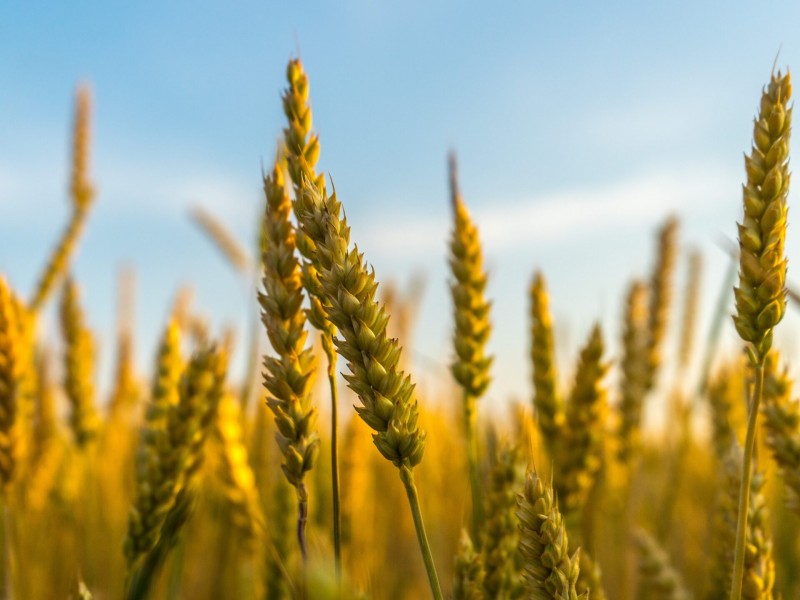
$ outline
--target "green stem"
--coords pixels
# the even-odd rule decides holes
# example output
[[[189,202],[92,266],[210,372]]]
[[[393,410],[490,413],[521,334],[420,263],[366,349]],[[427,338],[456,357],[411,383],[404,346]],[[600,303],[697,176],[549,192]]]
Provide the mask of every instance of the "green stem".
[[[306,526],[308,511],[308,493],[303,482],[296,486],[298,513],[296,528],[296,534],[304,568],[307,562]]]
[[[730,600],[740,600],[742,592],[744,568],[746,533],[749,508],[749,502],[752,468],[752,462],[755,443],[757,421],[763,386],[764,374],[764,357],[759,357],[758,362],[755,366],[755,382],[752,400],[749,413],[745,444],[739,501],[733,577]]]
[[[417,490],[414,481],[412,468],[406,465],[402,465],[399,470],[401,479],[405,487],[413,517],[418,540],[422,554],[434,600],[444,600],[433,560],[422,517]]]
[[[671,459],[667,480],[662,498],[659,522],[657,528],[657,538],[662,544],[666,541],[673,526],[673,514],[680,494],[681,482],[684,471],[684,465],[691,447],[691,405],[681,402],[677,410],[679,418],[679,438],[675,453]]]
[[[183,536],[178,542],[178,544],[173,553],[172,563],[169,575],[167,597],[168,600],[177,600],[180,595],[181,581],[182,581],[186,557],[186,542]]]
[[[341,585],[342,573],[341,544],[340,489],[338,451],[338,389],[336,377],[336,367],[337,355],[330,336],[324,335],[323,340],[323,347],[328,359],[328,377],[331,399],[331,465],[333,508],[333,525],[335,569],[337,585]]]
[[[477,422],[476,399],[465,391],[463,397],[465,421],[465,431],[467,447],[467,458],[472,501],[472,540],[475,547],[479,549],[481,545],[481,526],[484,520],[478,460]]]

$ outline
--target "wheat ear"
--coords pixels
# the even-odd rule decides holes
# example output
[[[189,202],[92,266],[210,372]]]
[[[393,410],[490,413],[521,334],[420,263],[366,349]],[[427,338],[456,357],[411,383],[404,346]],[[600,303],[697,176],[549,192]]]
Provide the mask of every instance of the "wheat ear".
[[[764,376],[764,361],[771,346],[774,327],[780,322],[785,311],[785,294],[786,259],[784,254],[789,180],[788,159],[792,109],[786,107],[791,95],[790,76],[773,73],[769,84],[762,93],[760,111],[754,127],[754,141],[750,156],[745,157],[747,182],[743,187],[744,218],[739,227],[740,270],[738,287],[734,289],[736,302],[735,326],[741,338],[748,343],[751,362],[755,368],[755,383],[749,413],[742,470],[731,600],[739,600],[742,596],[742,577],[745,563],[748,508],[752,463]]]
[[[19,331],[13,293],[4,277],[0,276],[0,478],[4,492],[12,480],[15,468],[15,429],[20,368],[19,351],[20,346]]]
[[[452,593],[452,600],[484,600],[485,596],[484,585],[484,579],[485,575],[480,554],[476,552],[468,533],[465,529],[461,535],[458,552],[455,559],[455,569]]]
[[[229,230],[211,213],[199,206],[194,206],[189,213],[191,219],[203,232],[235,271],[241,274],[247,274],[252,264],[251,258]]]
[[[152,484],[157,505],[150,515],[156,523],[157,539],[147,539],[147,549],[137,548],[129,549],[130,542],[144,540],[139,531],[134,531],[126,540],[126,553],[128,557],[129,575],[126,585],[128,599],[133,597],[134,590],[147,592],[153,577],[180,534],[191,512],[195,496],[194,481],[204,462],[204,446],[217,417],[218,406],[224,392],[227,369],[227,356],[224,349],[207,346],[197,351],[189,362],[180,380],[178,402],[169,406],[164,427],[158,438],[159,460]]]
[[[719,462],[723,462],[735,438],[735,434],[730,420],[733,409],[732,395],[734,394],[733,387],[732,373],[726,368],[724,368],[712,378],[707,385],[707,396],[710,408],[712,444],[715,456]]]
[[[82,231],[95,194],[88,177],[88,168],[91,100],[89,89],[85,87],[80,87],[77,94],[73,139],[72,172],[70,186],[72,209],[70,220],[54,249],[37,284],[33,295],[29,303],[29,307],[32,313],[38,313],[60,277],[66,273],[69,261]]]
[[[296,233],[298,250],[305,259],[301,264],[303,286],[308,291],[310,308],[307,312],[308,320],[321,334],[322,347],[328,362],[327,374],[331,400],[331,475],[332,481],[334,554],[337,579],[341,582],[341,533],[338,426],[338,389],[336,375],[337,354],[333,342],[336,331],[334,326],[326,317],[324,292],[319,282],[318,273],[321,268],[316,253],[315,242],[300,229]],[[312,130],[313,115],[309,100],[309,82],[300,59],[289,60],[287,67],[287,87],[282,96],[284,112],[287,119],[287,126],[284,130],[288,169],[296,198],[301,195],[305,177],[309,178],[317,185],[324,189],[324,177],[315,172],[320,150],[319,138]]]
[[[468,470],[472,499],[472,535],[477,541],[483,519],[483,502],[478,461],[479,457],[477,433],[477,401],[485,392],[490,382],[489,369],[493,359],[486,355],[485,349],[491,330],[489,315],[490,305],[485,296],[487,277],[483,267],[482,251],[477,230],[462,198],[459,188],[455,153],[449,155],[450,194],[454,220],[450,243],[451,291],[455,324],[453,339],[455,354],[451,367],[452,374],[463,391],[463,403]]]
[[[556,485],[565,516],[570,519],[582,510],[602,461],[602,447],[607,407],[607,394],[603,380],[609,368],[604,361],[604,345],[600,326],[595,324],[580,355],[575,377],[575,381],[566,410],[566,422],[562,452],[556,458]]]
[[[531,360],[533,371],[533,383],[534,391],[533,402],[537,423],[546,447],[551,457],[555,457],[558,442],[564,422],[564,410],[557,392],[557,373],[555,363],[555,354],[552,319],[549,308],[549,300],[544,275],[538,271],[534,276],[530,289],[531,311]]]
[[[669,218],[662,226],[658,233],[658,246],[656,259],[650,281],[650,293],[648,314],[647,343],[645,354],[647,363],[646,390],[649,391],[655,387],[658,371],[662,361],[662,347],[667,328],[670,309],[673,292],[673,277],[677,245],[678,222],[676,218]]]
[[[765,367],[764,396],[762,410],[766,435],[766,442],[779,469],[789,491],[788,505],[796,514],[800,515],[800,403],[791,397],[792,391],[792,383],[785,369],[780,371],[777,364],[777,354],[773,351],[768,356]]]
[[[316,257],[321,267],[319,280],[325,293],[328,317],[341,333],[335,342],[338,351],[347,361],[350,374],[345,376],[349,386],[357,395],[361,404],[355,410],[375,432],[373,440],[380,453],[398,468],[408,496],[420,546],[434,597],[440,599],[442,595],[421,515],[412,468],[421,461],[424,452],[425,434],[418,426],[418,412],[411,378],[398,368],[401,350],[397,340],[388,338],[386,332],[389,316],[375,298],[378,285],[373,271],[367,268],[363,256],[356,247],[350,247],[350,231],[335,193],[330,195],[306,177],[301,196],[295,200],[294,208],[301,230],[316,244]]]
[[[261,508],[260,500],[253,471],[248,461],[248,455],[244,440],[239,406],[230,395],[225,395],[220,403],[218,420],[216,426],[216,434],[221,444],[221,463],[219,471],[223,489],[231,510],[232,524],[246,542],[249,550],[253,552],[260,551],[265,532],[265,523]]]
[[[576,584],[579,574],[579,549],[570,557],[567,532],[555,498],[552,486],[543,481],[535,471],[529,471],[526,477],[524,491],[518,498],[517,516],[519,520],[520,532],[519,548],[523,565],[522,571],[527,595],[531,600],[588,600],[588,593],[579,595],[576,590]]]
[[[623,354],[620,363],[621,374],[620,387],[621,396],[619,405],[620,421],[618,459],[629,467],[638,451],[642,409],[646,394],[647,378],[646,348],[647,340],[647,288],[644,283],[636,281],[631,284],[628,292],[623,320],[622,345]]]
[[[490,470],[488,492],[486,496],[486,520],[482,525],[483,541],[481,545],[482,562],[485,569],[484,588],[488,598],[498,598],[510,596],[519,584],[517,580],[516,557],[519,535],[515,514],[517,490],[522,482],[521,453],[518,447],[504,440],[499,446],[495,463]]]
[[[277,440],[284,458],[282,469],[289,483],[295,487],[298,505],[297,535],[302,555],[306,558],[305,524],[308,510],[308,496],[304,480],[305,473],[313,467],[319,451],[319,439],[315,430],[316,410],[310,402],[316,363],[312,350],[306,347],[305,312],[301,309],[304,298],[299,264],[295,254],[296,244],[295,231],[290,221],[291,204],[285,192],[280,165],[276,162],[270,174],[265,178],[264,187],[267,204],[264,222],[266,247],[263,256],[263,293],[259,294],[263,323],[272,346],[277,355],[264,357],[264,386],[268,392],[268,405],[273,412],[278,429]]]
[[[60,313],[61,327],[66,346],[65,355],[65,371],[64,386],[71,408],[70,423],[77,445],[82,448],[97,435],[100,424],[100,418],[95,407],[94,368],[95,355],[93,337],[84,322],[84,315],[79,303],[77,284],[69,277],[64,286],[61,300]]]
[[[110,403],[109,412],[112,417],[118,414],[122,410],[130,410],[139,398],[140,390],[135,371],[134,359],[133,318],[133,305],[135,294],[135,284],[134,273],[131,268],[125,268],[119,273],[117,298],[118,306],[117,333],[117,347],[114,383]]]
[[[658,600],[689,600],[691,597],[684,587],[679,574],[672,566],[669,557],[656,540],[643,530],[637,530],[634,536],[640,555],[639,565],[640,583],[640,597]]]
[[[158,538],[160,528],[173,499],[172,489],[162,489],[161,459],[169,453],[169,440],[166,433],[167,414],[179,403],[179,385],[183,364],[180,352],[180,337],[178,325],[173,321],[168,324],[161,338],[156,363],[156,372],[153,380],[150,402],[145,413],[145,423],[142,430],[137,451],[136,496],[130,512],[128,531],[123,550],[130,570],[142,557],[153,548]]]

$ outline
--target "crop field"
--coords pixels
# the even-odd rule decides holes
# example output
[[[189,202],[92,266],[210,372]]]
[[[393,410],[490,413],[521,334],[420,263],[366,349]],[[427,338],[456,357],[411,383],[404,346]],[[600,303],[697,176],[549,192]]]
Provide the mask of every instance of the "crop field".
[[[596,324],[579,333],[583,341],[564,362],[547,270],[528,272],[526,369],[527,386],[509,406],[489,411],[484,401],[498,365],[489,348],[494,320],[479,219],[473,217],[454,151],[448,163],[450,234],[447,240],[451,331],[448,384],[440,394],[418,385],[407,348],[413,345],[421,285],[396,286],[358,245],[360,230],[349,228],[348,194],[317,166],[327,144],[314,127],[311,78],[300,59],[292,58],[274,101],[284,117],[278,148],[255,178],[263,183],[257,248],[231,234],[212,212],[196,209],[191,218],[235,273],[253,284],[251,325],[237,333],[192,304],[188,290],[176,295],[148,364],[136,364],[137,325],[130,305],[149,290],[136,288],[133,271],[122,271],[117,289],[119,312],[109,387],[99,384],[97,339],[81,283],[71,267],[97,203],[92,142],[93,99],[88,87],[79,87],[75,98],[69,195],[70,213],[27,297],[7,274],[0,274],[0,598],[371,599],[643,599],[800,599],[800,408],[779,339],[782,318],[799,303],[787,273],[786,233],[792,100],[791,75],[776,68],[752,94],[754,124],[741,175],[738,221],[725,234],[737,242],[723,286],[709,290],[702,254],[682,248],[680,215],[664,219],[649,247],[632,249],[648,256],[650,273],[632,276],[615,310],[622,318],[619,332]],[[740,339],[736,354],[721,352],[720,331],[733,325]],[[646,428],[643,417],[655,401],[665,404],[663,424]],[[698,318],[702,290],[716,305],[711,321]],[[58,327],[44,327],[42,315],[52,306]],[[664,340],[677,339],[677,353]]]

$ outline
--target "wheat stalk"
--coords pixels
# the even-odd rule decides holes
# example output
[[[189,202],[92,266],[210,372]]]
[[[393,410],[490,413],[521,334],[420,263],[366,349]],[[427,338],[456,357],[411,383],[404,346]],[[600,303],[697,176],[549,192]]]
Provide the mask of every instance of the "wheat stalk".
[[[736,301],[735,326],[741,338],[749,344],[750,359],[756,371],[752,402],[750,407],[744,453],[738,515],[735,557],[730,600],[739,600],[742,595],[742,577],[744,569],[750,483],[757,424],[764,377],[764,361],[771,346],[773,330],[785,313],[785,294],[786,259],[784,255],[787,209],[786,201],[789,183],[788,163],[791,111],[787,106],[791,93],[790,75],[772,74],[770,82],[762,94],[759,116],[754,125],[754,142],[750,156],[745,158],[747,182],[743,189],[744,217],[739,229],[740,269],[738,287],[734,289]]]
[[[703,269],[702,255],[697,249],[689,253],[686,287],[684,294],[683,318],[681,326],[681,333],[678,357],[679,365],[684,372],[688,367],[691,360],[695,333],[697,329],[696,325],[698,314],[698,306],[700,298],[700,287],[702,279]]]
[[[467,459],[472,500],[472,534],[477,540],[483,519],[483,502],[478,462],[477,417],[477,402],[484,393],[490,382],[489,369],[493,359],[486,355],[485,349],[491,330],[489,316],[490,304],[485,297],[487,278],[483,268],[482,252],[477,230],[462,198],[459,188],[455,153],[449,155],[449,174],[451,201],[454,220],[450,243],[451,292],[455,325],[453,337],[455,356],[451,366],[451,372],[463,391],[464,424],[467,449]]]

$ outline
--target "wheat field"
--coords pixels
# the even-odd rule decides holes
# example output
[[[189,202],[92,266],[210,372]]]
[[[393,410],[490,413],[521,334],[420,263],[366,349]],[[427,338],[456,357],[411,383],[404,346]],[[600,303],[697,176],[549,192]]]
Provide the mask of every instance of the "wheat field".
[[[85,86],[76,94],[70,187],[71,212],[28,299],[0,274],[0,470],[3,512],[0,530],[0,598],[177,598],[552,599],[798,599],[800,593],[800,411],[786,362],[772,336],[786,311],[799,308],[787,277],[786,237],[791,90],[790,74],[773,71],[755,105],[753,144],[746,154],[739,224],[729,224],[739,243],[722,289],[707,289],[702,256],[682,246],[679,216],[666,217],[648,251],[652,270],[631,275],[627,294],[618,301],[622,330],[606,331],[598,323],[581,333],[584,341],[563,365],[546,271],[530,272],[527,369],[531,386],[500,411],[482,406],[496,363],[487,348],[493,321],[478,220],[472,218],[454,152],[449,159],[451,234],[448,243],[452,324],[451,381],[439,395],[417,386],[409,353],[422,286],[399,289],[358,248],[359,233],[347,225],[347,200],[316,165],[325,148],[313,125],[309,77],[299,59],[291,59],[279,100],[285,117],[280,146],[262,174],[264,194],[258,249],[233,237],[213,214],[198,210],[191,217],[235,272],[258,289],[250,300],[259,318],[243,336],[222,328],[178,293],[149,365],[135,365],[136,325],[128,310],[136,291],[132,272],[119,277],[120,312],[110,389],[98,386],[96,333],[70,266],[97,199],[91,166],[91,95]],[[741,339],[737,354],[720,350],[720,330],[733,325]],[[697,318],[701,294],[714,295],[718,306],[709,324]],[[644,427],[644,414],[655,401],[667,405],[659,428]],[[58,310],[58,328],[45,329],[40,315],[50,303]],[[245,357],[244,373],[232,367],[234,355]],[[677,354],[664,343],[669,334],[679,341]]]

